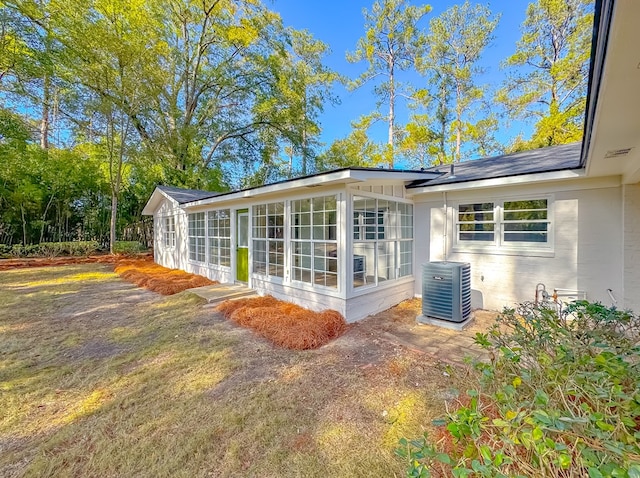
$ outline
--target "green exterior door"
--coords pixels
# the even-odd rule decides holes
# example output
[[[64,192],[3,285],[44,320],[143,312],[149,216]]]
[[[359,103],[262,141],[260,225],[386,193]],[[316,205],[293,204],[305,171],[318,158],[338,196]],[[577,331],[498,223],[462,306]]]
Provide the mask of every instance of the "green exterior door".
[[[248,262],[249,229],[249,216],[248,209],[237,210],[236,239],[236,280],[242,282],[248,282],[248,276],[249,266]]]

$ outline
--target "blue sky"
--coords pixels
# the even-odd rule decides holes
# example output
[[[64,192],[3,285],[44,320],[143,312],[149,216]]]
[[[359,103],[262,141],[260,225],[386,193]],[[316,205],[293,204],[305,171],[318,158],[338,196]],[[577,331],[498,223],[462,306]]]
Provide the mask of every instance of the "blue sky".
[[[349,64],[344,56],[347,51],[353,51],[359,38],[364,34],[363,8],[370,9],[374,0],[273,0],[269,5],[272,10],[279,12],[285,25],[300,29],[305,29],[330,46],[332,53],[326,58],[326,65],[349,78],[355,78],[367,68],[365,63]],[[487,72],[481,77],[481,83],[489,85],[493,89],[497,89],[505,77],[505,72],[500,69],[500,63],[515,51],[516,42],[520,37],[520,26],[524,19],[528,1],[522,0],[502,0],[489,5],[493,13],[502,13],[500,22],[495,32],[496,39],[485,52],[482,63]],[[376,100],[372,93],[373,84],[367,84],[354,92],[350,92],[340,85],[336,85],[335,92],[342,102],[335,106],[327,105],[321,117],[323,132],[321,139],[327,146],[335,139],[345,137],[351,129],[351,121],[374,110],[376,106]],[[432,6],[432,11],[422,21],[420,25],[426,28],[430,19],[440,14],[452,5],[463,1],[441,1],[425,2]],[[515,137],[525,128],[524,133],[528,133],[529,129],[521,125],[514,125],[507,131],[503,130],[497,139],[504,143]],[[379,141],[386,142],[386,126],[379,125],[371,130],[371,135]],[[401,107],[398,120],[402,123],[406,122],[407,116],[402,114]],[[420,81],[419,76],[411,80]]]

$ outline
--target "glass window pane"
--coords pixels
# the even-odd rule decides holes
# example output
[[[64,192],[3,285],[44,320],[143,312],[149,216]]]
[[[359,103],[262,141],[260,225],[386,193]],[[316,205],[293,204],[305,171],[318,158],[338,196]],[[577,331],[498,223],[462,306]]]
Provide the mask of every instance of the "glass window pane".
[[[248,247],[248,214],[244,213],[238,213],[238,247]]]
[[[490,202],[481,203],[463,204],[458,206],[458,220],[457,229],[459,241],[470,241],[493,242],[495,239],[494,229],[495,225],[494,218],[494,203]]]

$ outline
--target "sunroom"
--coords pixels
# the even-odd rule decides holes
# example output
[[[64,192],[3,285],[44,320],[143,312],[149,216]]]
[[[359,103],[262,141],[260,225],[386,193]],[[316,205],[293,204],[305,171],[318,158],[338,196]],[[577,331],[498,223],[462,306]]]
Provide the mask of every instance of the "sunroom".
[[[433,178],[433,173],[350,168],[246,190],[222,194],[191,191],[194,200],[187,199],[182,189],[158,187],[144,210],[153,214],[156,234],[155,261],[161,264],[200,274],[223,283],[243,283],[262,294],[268,294],[315,310],[334,309],[343,314],[348,321],[354,321],[387,308],[414,295],[414,228],[413,203],[405,197],[405,185],[412,180]]]

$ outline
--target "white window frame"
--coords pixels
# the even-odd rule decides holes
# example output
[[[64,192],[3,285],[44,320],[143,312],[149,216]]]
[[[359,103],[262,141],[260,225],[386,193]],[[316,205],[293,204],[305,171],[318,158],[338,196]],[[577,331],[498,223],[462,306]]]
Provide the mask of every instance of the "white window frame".
[[[201,263],[206,263],[206,238],[207,232],[206,213],[203,212],[188,213],[188,256],[190,262]],[[192,242],[194,246],[193,250],[194,254],[192,258]],[[193,224],[195,224],[195,231],[191,229]],[[197,234],[201,229],[202,235]],[[196,232],[196,235],[191,233]]]
[[[542,195],[512,196],[506,196],[498,198],[479,198],[460,201],[452,207],[453,252],[472,252],[498,254],[552,257],[554,253],[554,225],[555,221],[554,206],[555,199],[553,195],[544,194]],[[504,204],[509,202],[532,201],[547,200],[547,220],[535,220],[535,222],[547,222],[547,242],[504,241],[505,224],[510,223],[504,219]],[[494,203],[493,211],[494,237],[493,241],[482,241],[460,240],[460,224],[464,223],[459,220],[459,205],[475,204]]]
[[[350,254],[353,258],[354,264],[353,277],[350,278],[350,288],[354,291],[358,291],[372,287],[377,287],[413,277],[413,263],[415,255],[414,246],[415,236],[415,226],[414,222],[415,206],[412,202],[404,201],[399,198],[368,194],[359,190],[350,197],[351,205],[351,249]],[[366,277],[363,284],[355,285],[356,276],[360,277],[360,271],[356,271],[356,266],[361,260],[355,252],[355,247],[359,244],[363,247],[373,246],[374,263],[373,272],[374,280],[367,284]],[[380,282],[377,271],[379,258],[379,249],[381,244],[393,244],[393,276]],[[359,198],[374,202],[375,212],[364,211],[366,213],[356,218],[357,211],[354,205],[357,198]],[[389,224],[385,224],[385,214],[380,207],[380,201],[394,204],[394,216]],[[404,254],[410,256],[409,262],[403,262],[401,244],[410,244],[409,251],[405,250]],[[411,214],[401,214],[400,205],[408,206],[411,210]],[[410,218],[411,225],[406,226],[402,221],[403,217]],[[406,274],[401,273],[403,266],[408,266],[409,270]],[[369,273],[365,271],[365,277]]]
[[[176,237],[175,216],[165,216],[163,219],[163,244],[165,249],[174,249],[176,246]]]
[[[252,237],[252,273],[258,276],[267,277],[282,283],[286,274],[286,258],[287,254],[285,237],[287,224],[286,218],[287,214],[286,201],[276,201],[278,202],[263,203],[252,206],[252,226],[253,230]],[[257,261],[256,254],[257,250],[255,246],[258,242],[264,244],[265,263],[265,272],[258,272],[256,266],[259,262]],[[278,255],[282,255],[282,265],[272,261],[272,254]],[[265,207],[264,215],[257,212],[259,207]],[[270,210],[281,204],[281,212]],[[271,247],[280,248],[281,252],[271,250]],[[260,218],[264,218],[265,222],[264,227],[260,222]],[[276,224],[269,223],[270,219],[276,219]],[[281,267],[281,274],[277,274],[277,269]],[[281,224],[277,223],[277,218],[281,218]],[[276,273],[272,275],[272,271],[275,266]],[[263,238],[261,232],[265,232]]]
[[[206,221],[206,240],[207,260],[210,265],[227,270],[231,269],[232,250],[231,237],[231,210],[228,208],[208,211]],[[228,247],[222,247],[222,241],[227,241]],[[228,233],[226,234],[222,233],[225,229]],[[221,218],[224,213],[227,216]],[[226,249],[227,254],[223,254]],[[222,263],[225,259],[226,264]]]
[[[498,222],[497,218],[499,213],[499,207],[495,200],[488,200],[478,202],[472,201],[458,203],[454,211],[455,217],[455,222],[454,229],[456,242],[460,244],[481,245],[495,245],[498,232]],[[464,211],[463,214],[492,214],[492,219],[477,220],[471,221],[460,221],[460,210],[461,206],[476,205],[483,205],[485,204],[492,204],[491,209],[483,209],[471,211]],[[461,233],[493,234],[493,240],[466,240],[460,239]],[[494,227],[491,231],[479,230],[465,231],[461,231],[461,226],[469,224],[490,224]]]
[[[288,227],[290,231],[289,248],[289,256],[290,260],[289,269],[290,283],[314,288],[333,291],[340,291],[340,277],[338,273],[340,265],[339,249],[340,245],[338,239],[340,235],[340,196],[338,193],[292,199],[288,201],[289,205],[289,223]],[[296,224],[295,217],[300,212],[294,212],[294,203],[309,200],[311,206],[308,213],[310,218],[309,224]],[[297,244],[309,244],[309,254],[310,268],[296,266],[295,256],[308,257],[304,254],[295,254]],[[332,198],[335,203],[335,209],[330,210],[326,209],[316,210],[314,204],[314,200]],[[316,282],[316,272],[325,274],[325,283],[328,276],[335,275],[336,286],[322,284]],[[324,247],[326,252],[327,245],[334,247],[336,257],[318,254],[316,250]],[[309,271],[310,281],[301,280],[296,278],[295,269],[305,270]],[[309,227],[309,238],[296,237],[296,230],[301,232],[305,227]],[[315,233],[321,228],[322,234],[331,236],[331,226],[335,229],[332,237],[315,238]],[[325,215],[333,211],[335,215],[335,224],[326,221]],[[335,263],[335,272],[326,267],[328,263]],[[316,223],[315,219],[318,215],[322,215],[323,219],[322,223]],[[325,267],[316,269],[316,264],[324,261]]]
[[[512,247],[522,243],[525,247],[548,246],[550,239],[550,234],[551,224],[549,206],[549,200],[546,198],[537,198],[533,199],[521,199],[505,200],[501,202],[500,209],[500,240],[502,245]],[[528,211],[532,212],[541,211],[546,211],[546,219],[510,220],[505,218],[506,214],[505,203],[514,202],[526,202],[528,201],[547,201],[546,208],[528,209],[524,210],[510,209],[509,212],[522,211]],[[516,230],[507,231],[507,224],[547,224],[545,232],[547,241],[514,241],[505,239],[505,234],[515,234],[519,232]],[[540,233],[544,231],[520,231],[521,234]]]

